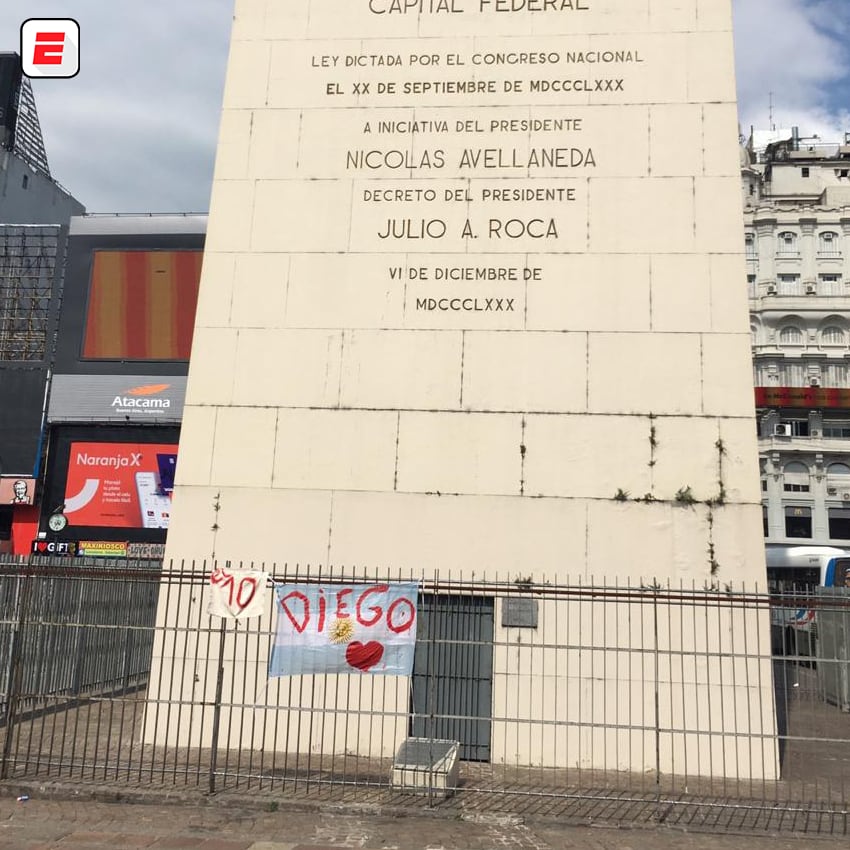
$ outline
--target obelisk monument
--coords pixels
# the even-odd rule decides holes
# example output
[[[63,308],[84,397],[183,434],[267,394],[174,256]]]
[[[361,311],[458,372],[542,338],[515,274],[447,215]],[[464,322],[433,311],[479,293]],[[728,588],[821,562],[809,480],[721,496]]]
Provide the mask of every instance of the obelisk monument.
[[[694,583],[700,587],[765,579],[742,229],[731,4],[725,0],[237,0],[167,553],[169,558],[319,565],[483,578]],[[771,699],[766,685],[741,698]]]

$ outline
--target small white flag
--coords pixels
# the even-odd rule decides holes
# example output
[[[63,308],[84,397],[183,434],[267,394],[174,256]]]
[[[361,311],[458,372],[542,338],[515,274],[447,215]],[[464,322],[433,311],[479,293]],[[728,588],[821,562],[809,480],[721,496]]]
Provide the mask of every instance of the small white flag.
[[[266,609],[267,587],[268,574],[260,571],[216,567],[210,577],[210,597],[208,613],[213,616],[239,620],[262,615]]]

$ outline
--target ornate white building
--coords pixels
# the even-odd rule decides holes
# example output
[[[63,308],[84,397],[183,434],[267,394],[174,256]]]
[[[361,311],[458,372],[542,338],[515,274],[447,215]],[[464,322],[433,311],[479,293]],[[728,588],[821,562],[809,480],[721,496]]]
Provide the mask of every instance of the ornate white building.
[[[841,144],[824,144],[818,139],[801,138],[796,129],[753,134],[744,150],[742,166],[747,261],[763,496],[765,536],[768,542],[810,542],[850,545],[850,133]]]

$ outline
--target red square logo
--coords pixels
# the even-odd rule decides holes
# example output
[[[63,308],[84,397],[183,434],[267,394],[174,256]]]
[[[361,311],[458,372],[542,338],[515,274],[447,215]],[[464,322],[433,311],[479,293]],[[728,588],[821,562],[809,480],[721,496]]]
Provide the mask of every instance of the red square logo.
[[[20,50],[23,74],[31,78],[68,78],[76,76],[80,67],[80,28],[76,20],[63,18],[49,18],[45,19],[27,19],[21,26]]]

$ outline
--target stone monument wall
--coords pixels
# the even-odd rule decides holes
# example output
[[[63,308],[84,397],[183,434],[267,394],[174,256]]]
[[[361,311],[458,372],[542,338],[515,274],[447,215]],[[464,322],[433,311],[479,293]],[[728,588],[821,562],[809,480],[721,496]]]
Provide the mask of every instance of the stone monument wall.
[[[730,0],[237,0],[168,548],[168,557],[310,564],[481,577],[684,583],[690,587],[765,580],[740,201],[737,119]],[[507,658],[495,689],[515,687]],[[767,619],[753,615],[749,627],[766,635]],[[741,700],[772,700],[766,693],[741,691]]]

